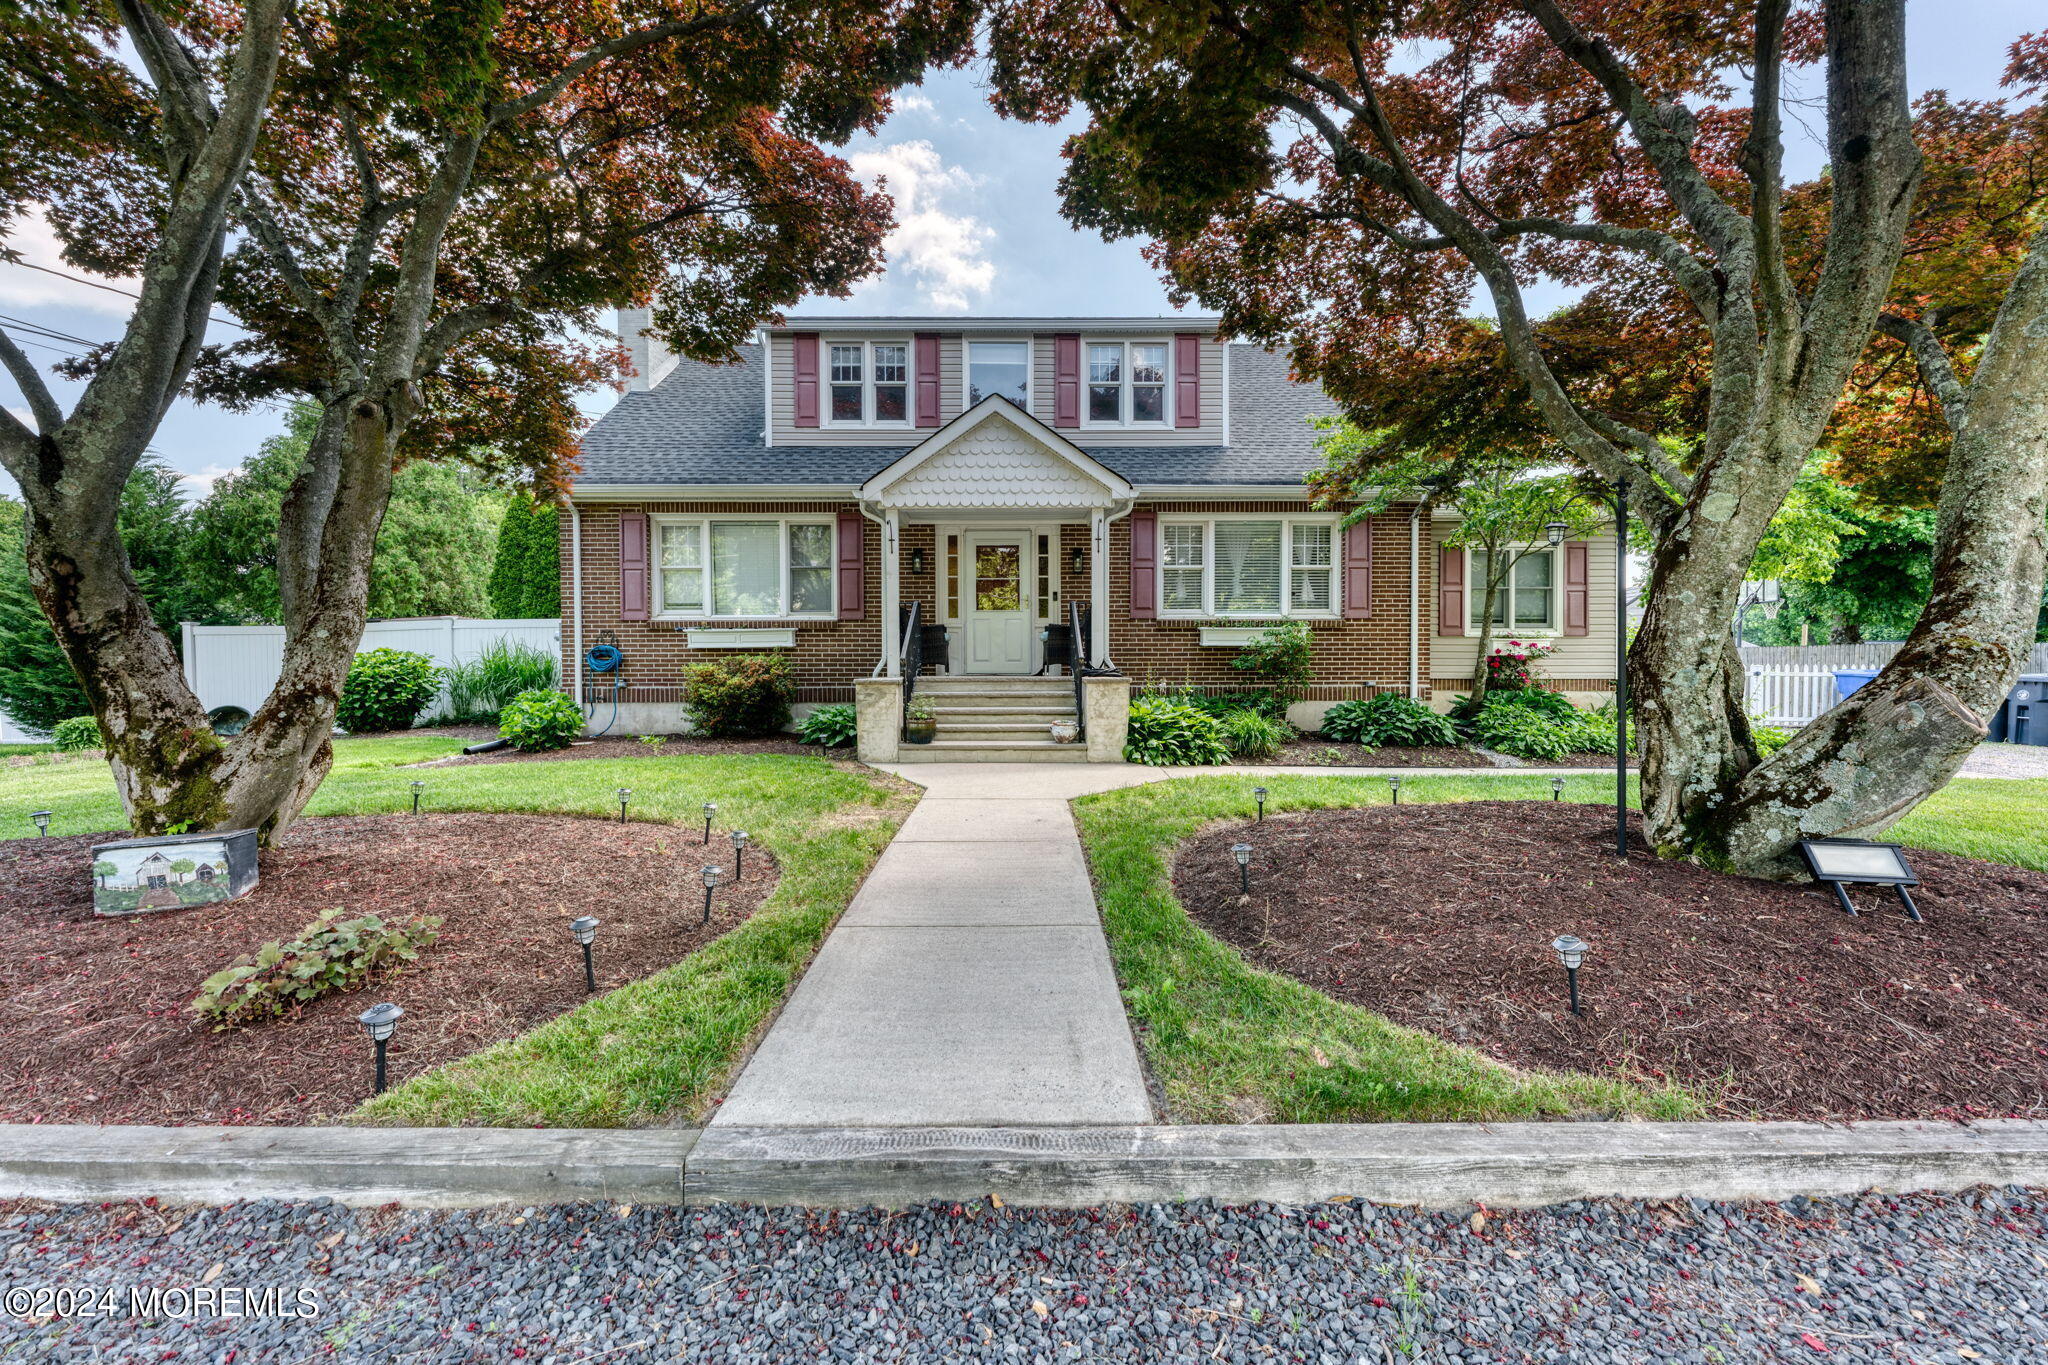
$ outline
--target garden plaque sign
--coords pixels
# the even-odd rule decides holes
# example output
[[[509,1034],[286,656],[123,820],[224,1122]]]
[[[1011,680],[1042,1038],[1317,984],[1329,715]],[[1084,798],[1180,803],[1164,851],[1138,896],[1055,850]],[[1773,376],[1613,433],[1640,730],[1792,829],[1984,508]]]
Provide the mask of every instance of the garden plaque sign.
[[[94,846],[92,872],[95,913],[104,916],[124,916],[226,901],[243,897],[258,886],[257,833],[253,828],[119,841]]]

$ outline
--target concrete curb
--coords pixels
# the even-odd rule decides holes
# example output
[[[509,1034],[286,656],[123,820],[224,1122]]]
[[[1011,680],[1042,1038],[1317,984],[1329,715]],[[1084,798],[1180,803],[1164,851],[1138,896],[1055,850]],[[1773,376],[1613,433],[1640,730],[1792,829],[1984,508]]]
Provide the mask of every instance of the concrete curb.
[[[2048,1120],[1987,1120],[1967,1125],[1896,1120],[1835,1126],[1803,1123],[1553,1123],[1039,1128],[522,1130],[354,1128],[186,1128],[0,1125],[0,1197],[79,1201],[156,1196],[176,1203],[327,1196],[351,1205],[464,1207],[575,1202],[802,1205],[848,1208],[1000,1196],[1013,1205],[1066,1207],[1207,1197],[1226,1202],[1302,1203],[1342,1194],[1390,1204],[1528,1206],[1601,1196],[1751,1200],[1855,1193],[1867,1189],[1953,1191],[1980,1185],[2048,1186]]]

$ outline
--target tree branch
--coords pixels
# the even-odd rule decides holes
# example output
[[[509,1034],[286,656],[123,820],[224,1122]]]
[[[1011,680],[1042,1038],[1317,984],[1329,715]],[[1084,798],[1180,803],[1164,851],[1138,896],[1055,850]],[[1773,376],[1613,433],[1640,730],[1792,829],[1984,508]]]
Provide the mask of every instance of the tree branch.
[[[0,330],[0,360],[25,396],[41,434],[48,435],[64,424],[64,415],[42,375],[25,353],[4,330]],[[9,417],[26,433],[29,429],[9,413]]]
[[[604,62],[672,38],[695,36],[732,26],[734,16],[716,13],[686,20],[674,20],[615,37],[588,49],[573,59],[555,76],[521,97],[491,105],[485,115],[486,126],[494,126],[516,120],[552,101],[577,79]],[[758,18],[758,12],[750,2],[740,8]]]
[[[1923,384],[1939,404],[1952,434],[1960,434],[1967,426],[1970,391],[1959,379],[1944,348],[1930,326],[1919,320],[1887,312],[1880,315],[1877,326],[1884,334],[1903,343],[1912,356]]]

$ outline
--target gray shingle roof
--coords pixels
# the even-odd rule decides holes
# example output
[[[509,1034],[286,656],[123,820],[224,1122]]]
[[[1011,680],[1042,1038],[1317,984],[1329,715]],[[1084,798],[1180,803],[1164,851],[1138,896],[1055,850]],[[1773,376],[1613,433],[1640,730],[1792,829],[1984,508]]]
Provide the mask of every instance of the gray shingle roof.
[[[651,390],[628,393],[584,435],[578,485],[858,485],[888,465],[920,437],[913,435],[900,446],[764,445],[764,379],[759,346],[748,345],[737,365],[715,366],[684,359]],[[1139,485],[1293,485],[1320,462],[1309,417],[1337,411],[1316,385],[1291,382],[1285,358],[1239,343],[1230,352],[1231,445],[1123,446],[1081,443],[1089,455]]]

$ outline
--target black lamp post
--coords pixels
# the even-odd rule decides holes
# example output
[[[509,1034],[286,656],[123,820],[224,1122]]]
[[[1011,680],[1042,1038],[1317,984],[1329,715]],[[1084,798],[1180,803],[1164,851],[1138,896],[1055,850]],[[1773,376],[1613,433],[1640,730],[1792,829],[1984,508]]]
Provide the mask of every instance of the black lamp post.
[[[1263,808],[1268,795],[1268,789],[1263,786],[1254,786],[1253,793],[1258,810],[1257,819],[1263,821]]]
[[[426,784],[420,780],[414,780],[410,785],[412,800],[412,813],[415,817],[420,814],[420,807],[421,799]]]
[[[1616,638],[1615,642],[1616,738],[1616,855],[1627,859],[1627,741],[1628,719],[1627,668],[1628,633],[1627,572],[1628,535],[1626,502],[1628,482],[1624,476],[1615,481],[1616,547]]]
[[[570,928],[573,936],[581,947],[586,983],[586,993],[594,993],[596,989],[593,958],[593,944],[596,932],[601,922],[598,918],[583,916],[571,921]]]
[[[717,811],[716,802],[708,801],[703,804],[702,811],[704,819],[704,829],[702,843],[708,845],[713,821]]]
[[[383,1094],[387,1085],[386,1057],[388,1045],[398,1022],[405,1014],[404,1009],[395,1003],[383,1002],[372,1006],[359,1016],[359,1021],[375,1046],[375,1070],[373,1094]]]
[[[30,818],[39,830],[39,837],[47,837],[52,814],[49,810],[40,810],[31,813]]]
[[[1588,950],[1588,945],[1574,936],[1566,935],[1555,939],[1551,945],[1567,975],[1570,1006],[1570,1012],[1576,1016],[1582,1015],[1578,981],[1578,970]]]
[[[736,881],[744,877],[744,852],[749,842],[750,837],[745,831],[735,830],[730,835],[735,854],[735,864],[734,877]]]
[[[1252,846],[1247,843],[1237,843],[1232,846],[1231,851],[1239,869],[1240,875],[1241,893],[1249,897],[1249,865],[1252,854]]]
[[[1561,800],[1561,793],[1564,788],[1566,779],[1560,776],[1554,776],[1549,780],[1553,793],[1553,801]]]
[[[1401,780],[1398,775],[1389,775],[1387,779],[1391,797],[1392,804],[1398,805]]]
[[[627,809],[632,790],[625,787],[619,787],[616,792],[619,804],[620,813],[619,817],[620,823],[627,823]]]
[[[701,923],[708,925],[710,921],[713,893],[723,876],[722,868],[712,865],[708,865],[702,868],[702,877],[705,889],[704,911]]]

